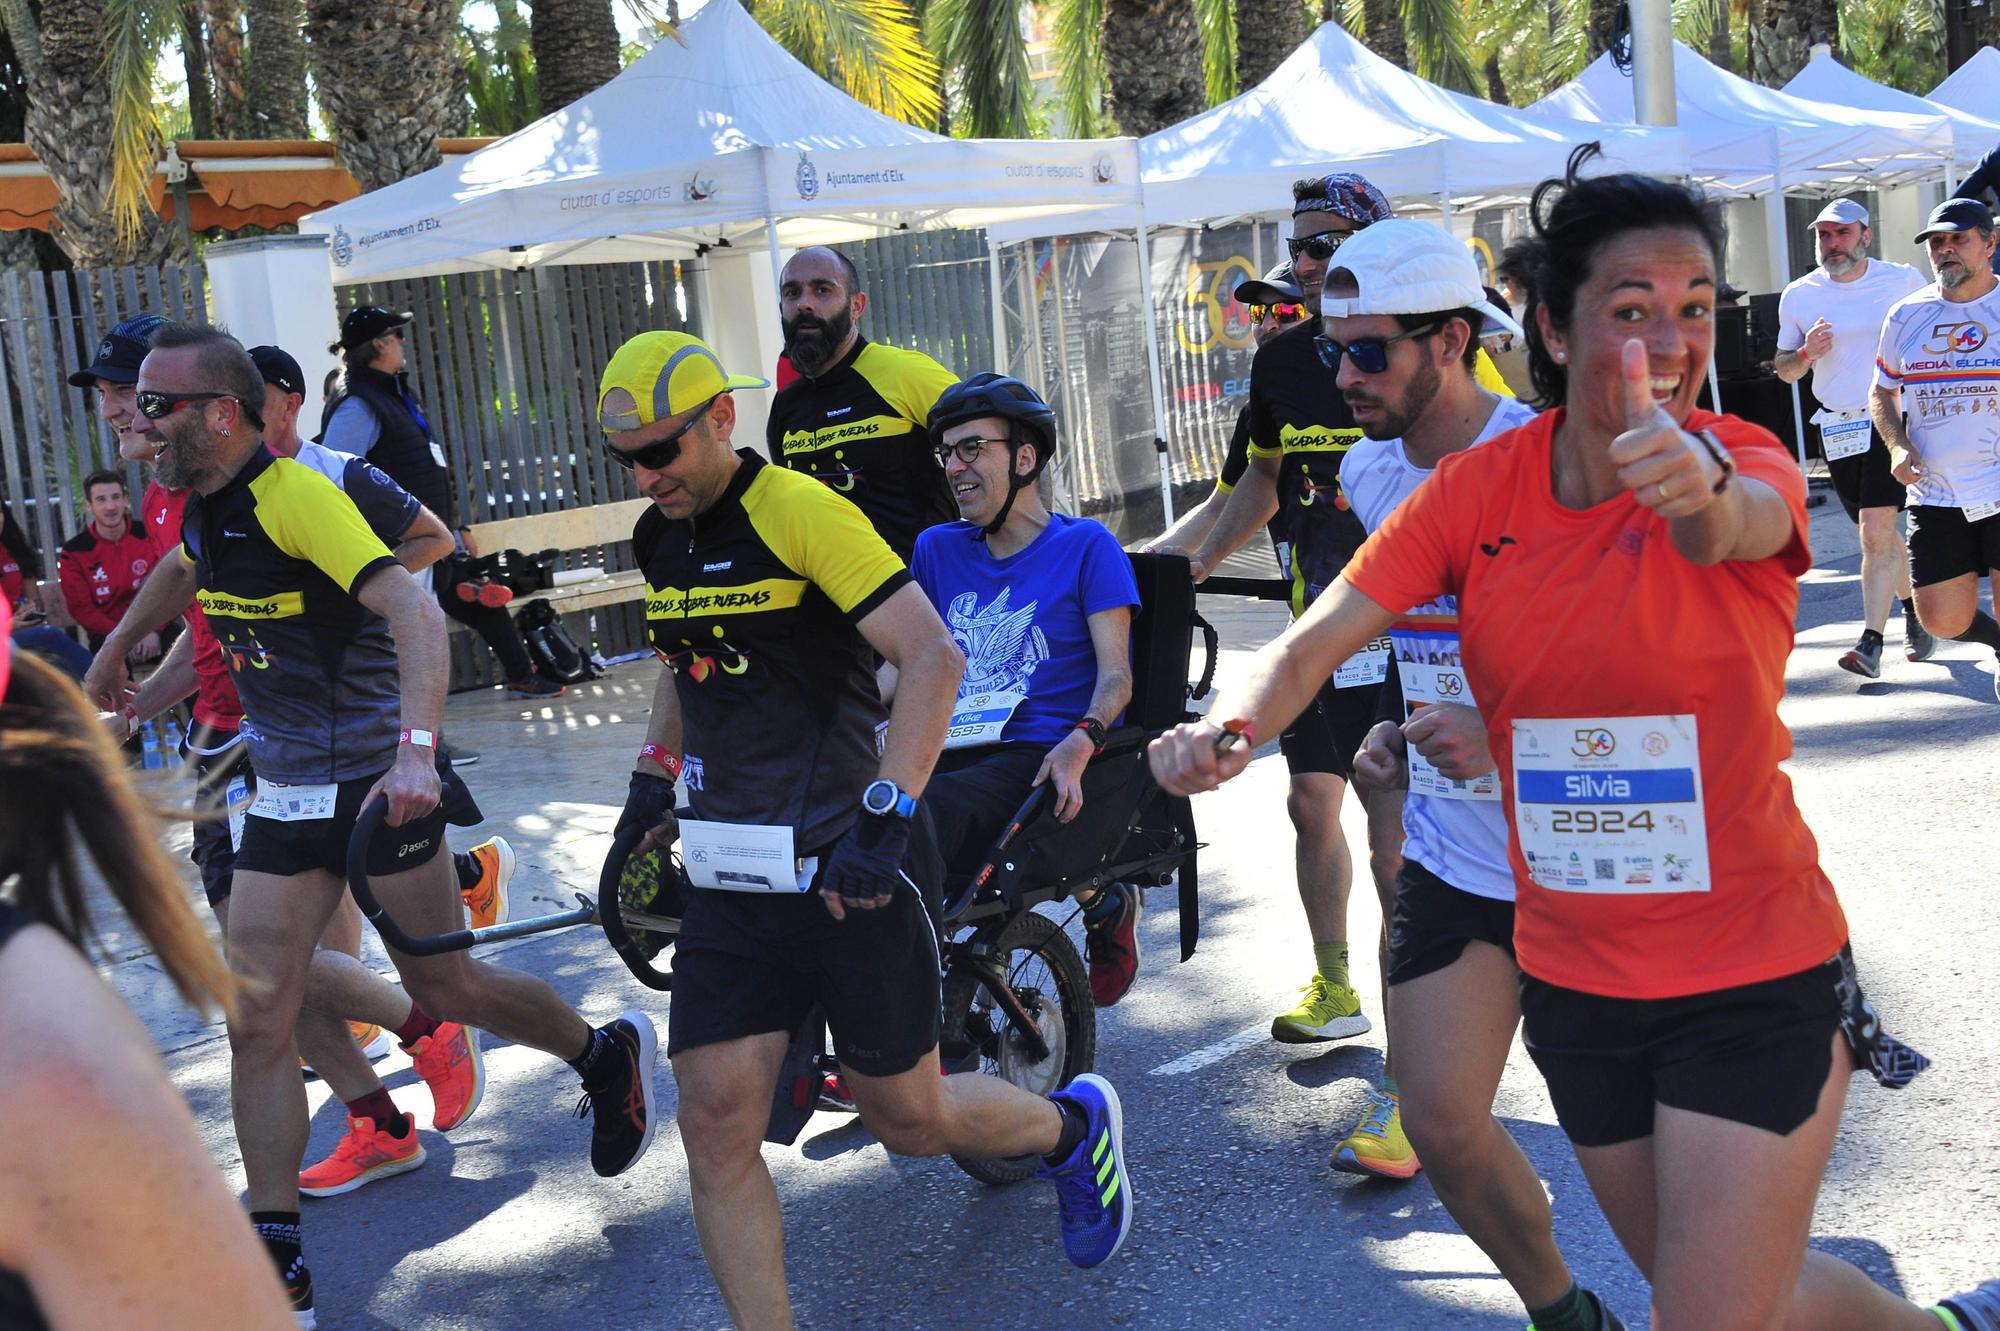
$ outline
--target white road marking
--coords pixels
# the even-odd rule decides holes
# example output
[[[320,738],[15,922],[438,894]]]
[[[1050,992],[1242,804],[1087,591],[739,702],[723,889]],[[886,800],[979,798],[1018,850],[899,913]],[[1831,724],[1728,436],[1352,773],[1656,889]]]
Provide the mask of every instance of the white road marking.
[[[1269,1024],[1265,1023],[1245,1029],[1207,1046],[1193,1051],[1151,1070],[1151,1076],[1176,1076],[1196,1071],[1253,1046],[1271,1040]]]

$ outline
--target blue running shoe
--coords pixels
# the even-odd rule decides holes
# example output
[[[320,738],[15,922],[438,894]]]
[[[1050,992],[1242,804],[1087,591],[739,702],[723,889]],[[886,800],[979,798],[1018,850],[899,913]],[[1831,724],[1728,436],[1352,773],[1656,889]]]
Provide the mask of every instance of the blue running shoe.
[[[1062,1165],[1038,1167],[1037,1175],[1054,1180],[1058,1194],[1064,1250],[1070,1262],[1087,1270],[1108,1261],[1121,1246],[1129,1230],[1132,1216],[1132,1191],[1123,1156],[1121,1103],[1114,1088],[1103,1078],[1089,1073],[1078,1076],[1065,1088],[1050,1097],[1082,1115],[1087,1127],[1083,1139]]]

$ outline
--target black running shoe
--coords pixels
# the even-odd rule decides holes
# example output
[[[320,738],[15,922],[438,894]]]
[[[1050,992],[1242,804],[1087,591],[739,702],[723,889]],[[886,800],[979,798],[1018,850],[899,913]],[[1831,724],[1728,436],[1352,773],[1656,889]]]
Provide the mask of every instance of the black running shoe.
[[[620,1018],[603,1028],[617,1047],[604,1057],[610,1062],[596,1085],[587,1081],[575,1114],[593,1119],[591,1155],[593,1168],[602,1177],[614,1177],[634,1165],[649,1149],[655,1123],[653,1076],[657,1053],[655,1029],[647,1016],[636,1010],[627,1010]]]
[[[1952,1331],[2000,1331],[2000,1277],[1985,1282],[1974,1290],[1952,1296],[1944,1300],[1931,1311],[1952,1314],[1949,1318],[1940,1317]]]
[[[1906,660],[1912,663],[1922,662],[1931,658],[1936,648],[1936,639],[1921,625],[1913,608],[1906,605],[1904,613]]]
[[[294,1263],[290,1271],[284,1273],[287,1297],[298,1327],[303,1331],[314,1331],[316,1324],[313,1287],[310,1272],[301,1259]]]
[[[1839,659],[1841,668],[1869,679],[1879,678],[1881,673],[1882,642],[1879,638],[1871,641],[1865,637]]]

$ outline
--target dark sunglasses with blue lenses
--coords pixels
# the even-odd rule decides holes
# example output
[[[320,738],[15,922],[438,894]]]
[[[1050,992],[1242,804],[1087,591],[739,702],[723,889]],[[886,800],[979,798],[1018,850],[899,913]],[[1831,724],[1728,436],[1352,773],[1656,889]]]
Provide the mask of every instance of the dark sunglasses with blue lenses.
[[[710,409],[718,398],[711,398],[697,409],[684,424],[667,436],[634,450],[625,451],[613,446],[608,438],[604,441],[606,449],[617,464],[629,471],[641,466],[651,470],[662,470],[677,460],[681,452],[681,439]]]
[[[1442,326],[1442,322],[1435,322],[1386,338],[1363,338],[1344,344],[1322,334],[1314,338],[1320,360],[1325,367],[1338,373],[1343,355],[1351,359],[1357,371],[1371,375],[1383,373],[1387,368],[1389,347],[1395,343],[1425,337],[1436,333]]]

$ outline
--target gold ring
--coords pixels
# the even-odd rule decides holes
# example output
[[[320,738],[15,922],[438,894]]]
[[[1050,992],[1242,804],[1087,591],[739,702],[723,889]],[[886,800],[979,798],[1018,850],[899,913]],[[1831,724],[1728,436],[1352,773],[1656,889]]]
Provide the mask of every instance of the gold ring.
[[[1667,501],[1669,497],[1668,491],[1664,481],[1656,485],[1657,492],[1661,501]]]

